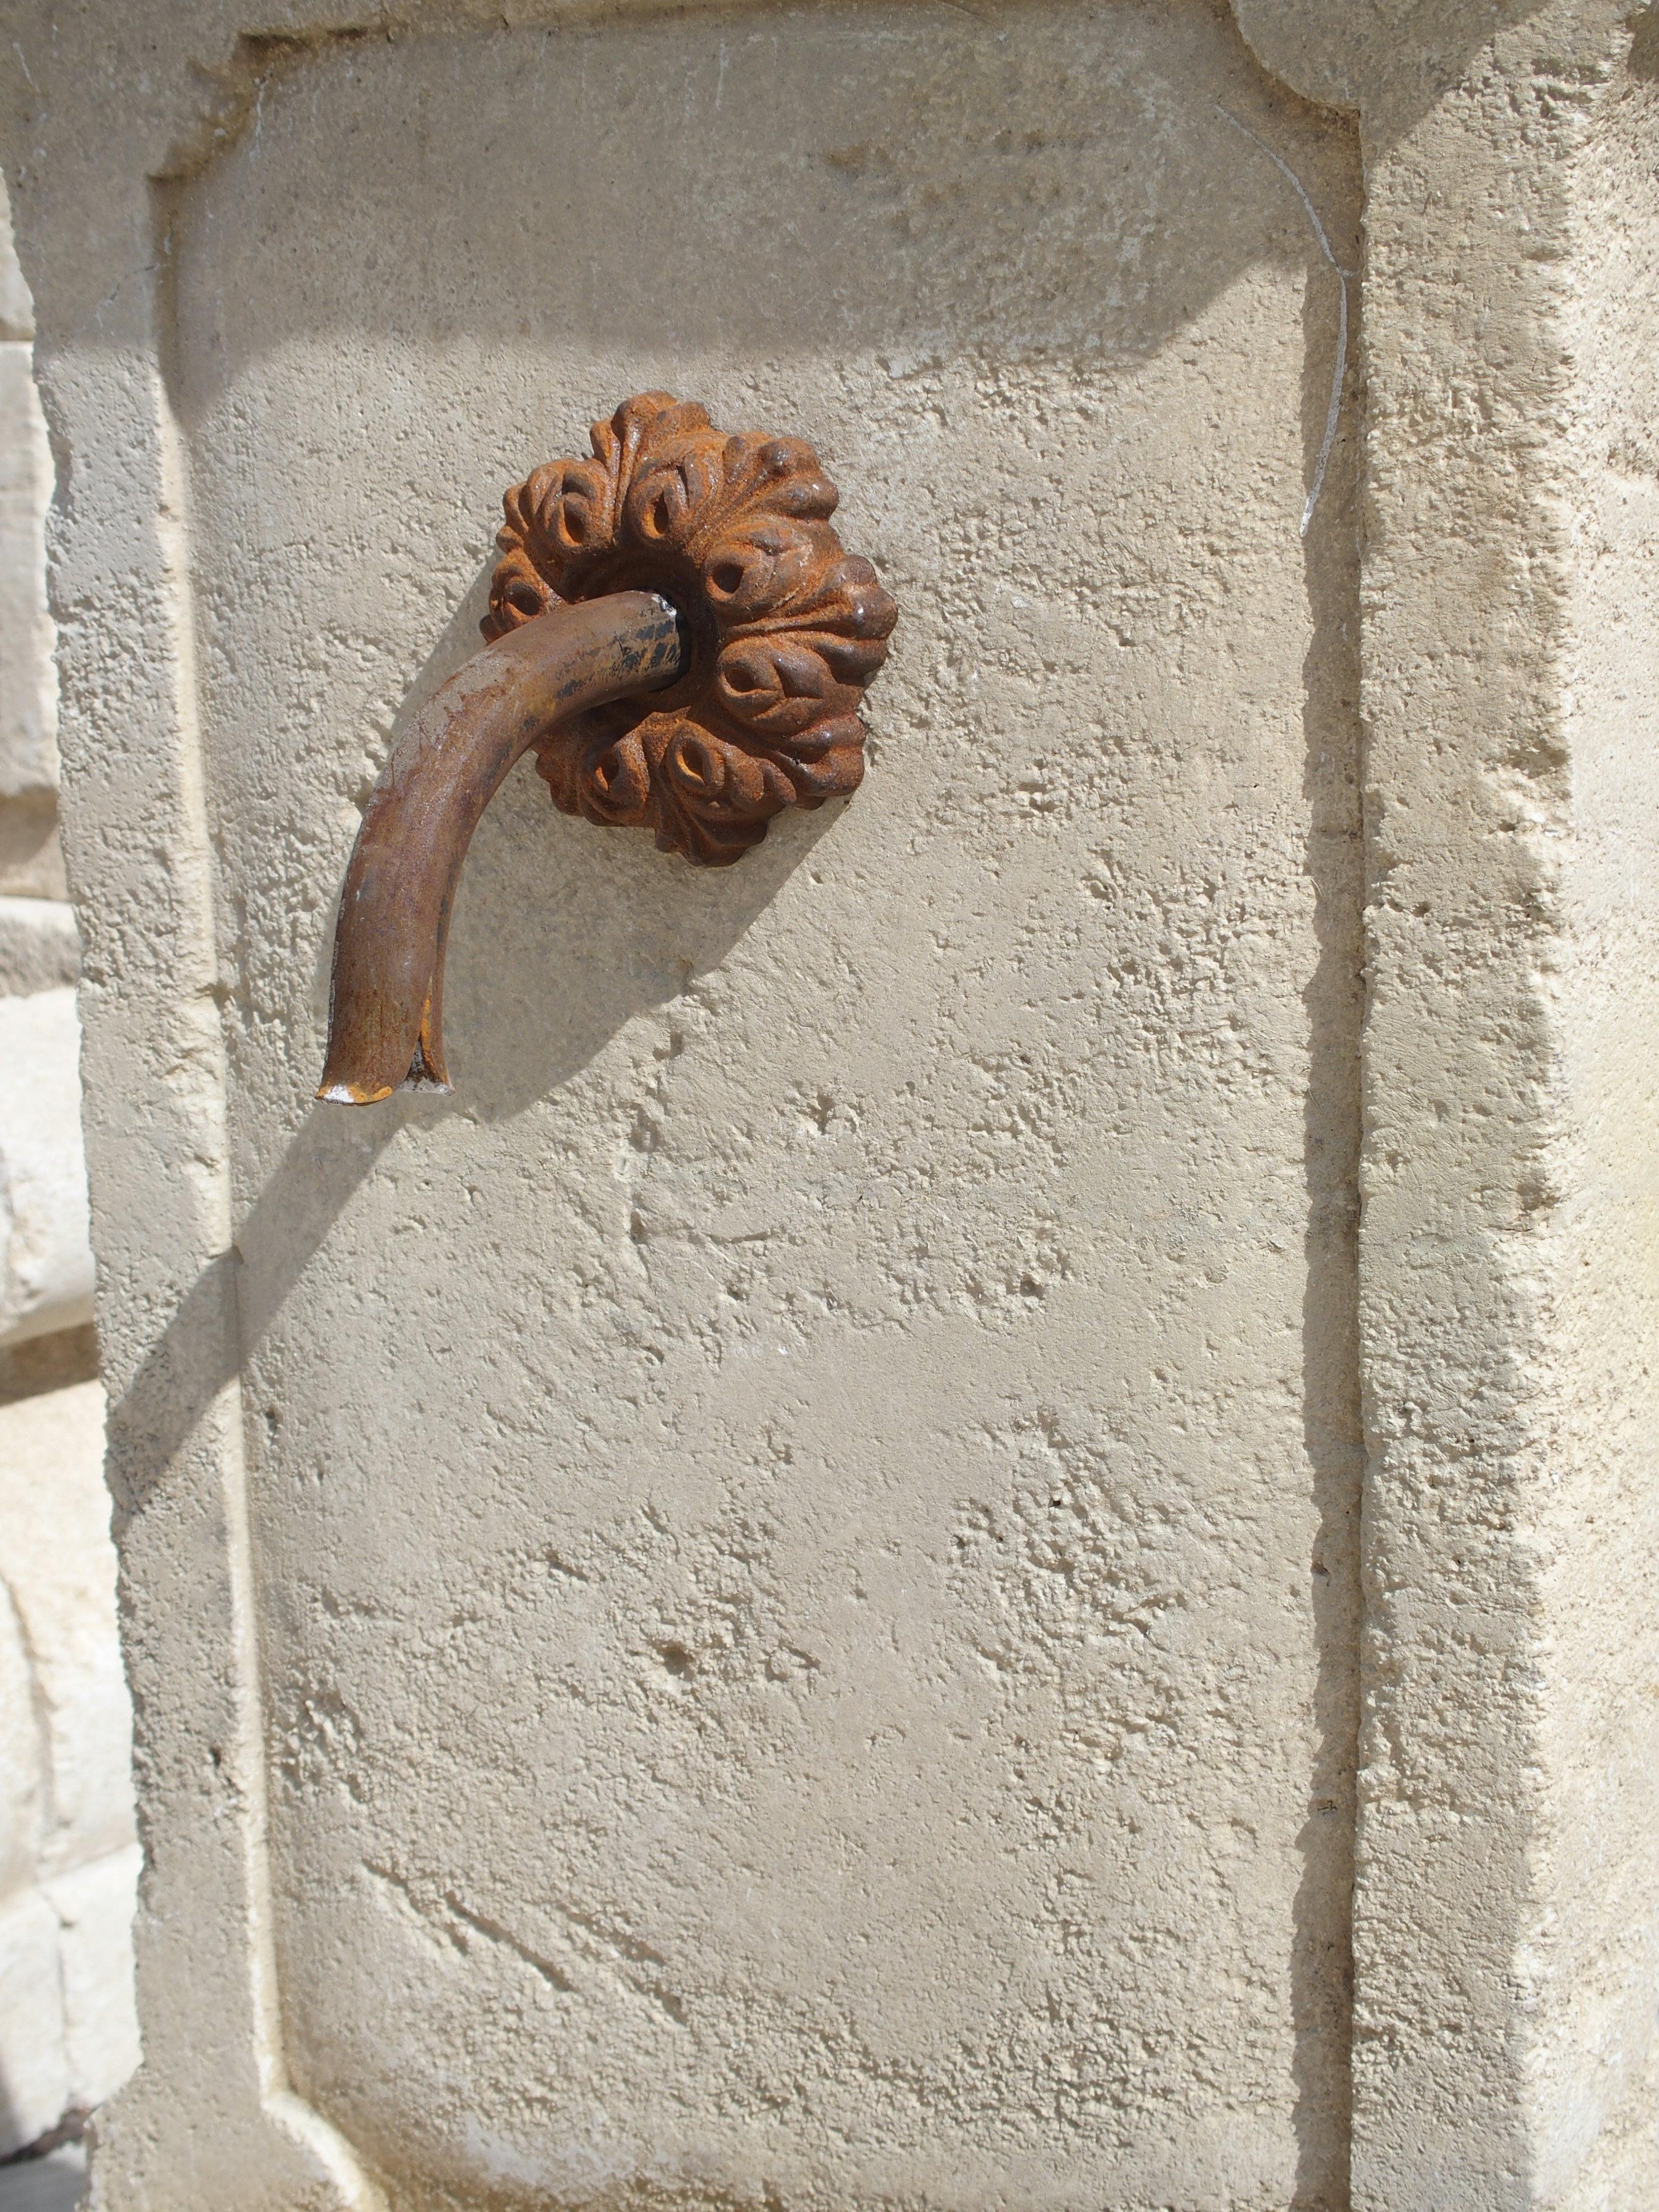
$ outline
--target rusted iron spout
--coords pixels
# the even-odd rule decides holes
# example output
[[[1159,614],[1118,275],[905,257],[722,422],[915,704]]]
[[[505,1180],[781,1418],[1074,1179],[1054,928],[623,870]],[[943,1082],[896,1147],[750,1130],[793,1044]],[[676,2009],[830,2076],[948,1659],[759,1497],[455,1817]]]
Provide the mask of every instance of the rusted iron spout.
[[[669,602],[648,592],[626,592],[546,610],[480,651],[421,708],[382,770],[362,817],[348,871],[337,925],[326,1061],[317,1096],[326,1102],[371,1105],[400,1089],[449,1090],[441,1029],[446,938],[457,883],[471,837],[485,808],[518,758],[559,723],[605,702],[672,684],[686,665],[686,645],[679,617]]]

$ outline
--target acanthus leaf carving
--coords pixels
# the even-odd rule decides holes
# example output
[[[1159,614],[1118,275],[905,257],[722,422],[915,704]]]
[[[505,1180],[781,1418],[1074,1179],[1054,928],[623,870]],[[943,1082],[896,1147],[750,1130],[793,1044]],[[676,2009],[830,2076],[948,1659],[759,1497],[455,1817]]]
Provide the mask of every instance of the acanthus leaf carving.
[[[592,430],[592,458],[554,460],[507,493],[484,635],[494,640],[556,605],[630,589],[657,592],[674,605],[689,636],[690,666],[669,691],[612,703],[562,725],[538,746],[538,767],[560,809],[605,826],[648,826],[659,847],[704,865],[729,865],[762,839],[772,817],[791,805],[811,808],[857,789],[864,770],[863,689],[884,660],[896,611],[870,562],[846,553],[830,522],[839,497],[812,447],[800,438],[716,430],[702,405],[649,392],[631,398]]]

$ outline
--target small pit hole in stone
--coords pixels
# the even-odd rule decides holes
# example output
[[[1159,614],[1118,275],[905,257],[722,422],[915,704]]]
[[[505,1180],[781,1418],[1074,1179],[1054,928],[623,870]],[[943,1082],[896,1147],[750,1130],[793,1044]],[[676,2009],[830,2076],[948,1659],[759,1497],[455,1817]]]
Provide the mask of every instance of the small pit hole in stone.
[[[674,1639],[656,1646],[658,1656],[665,1671],[678,1679],[688,1678],[696,1672],[696,1663],[692,1654],[684,1644]]]

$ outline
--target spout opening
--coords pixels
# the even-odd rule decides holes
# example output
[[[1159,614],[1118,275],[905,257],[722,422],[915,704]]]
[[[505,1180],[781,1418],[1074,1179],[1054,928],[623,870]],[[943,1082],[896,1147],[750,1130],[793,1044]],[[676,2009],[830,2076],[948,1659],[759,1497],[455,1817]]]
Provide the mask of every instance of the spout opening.
[[[314,1095],[317,1101],[353,1106],[365,1106],[380,1103],[392,1093],[392,1085],[365,1090],[346,1082],[319,1085]]]

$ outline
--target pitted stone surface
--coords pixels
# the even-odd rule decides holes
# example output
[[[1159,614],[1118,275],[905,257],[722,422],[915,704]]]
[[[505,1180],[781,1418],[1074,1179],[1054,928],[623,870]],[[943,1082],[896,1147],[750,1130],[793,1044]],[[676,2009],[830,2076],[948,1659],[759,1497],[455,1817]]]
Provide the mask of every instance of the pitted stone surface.
[[[410,2207],[439,2185],[468,2202],[953,2199],[1273,2206],[1336,2189],[1346,2159],[1345,1954],[1353,1699],[1352,1054],[1358,989],[1352,524],[1346,437],[1306,541],[1297,532],[1324,426],[1340,290],[1293,189],[1233,115],[1296,170],[1352,268],[1355,162],[1347,131],[1271,94],[1224,16],[1162,7],[999,14],[990,33],[894,11],[395,42],[300,58],[264,88],[258,125],[181,195],[174,232],[210,814],[233,972],[230,1099],[288,2066]],[[362,792],[395,717],[470,649],[500,489],[623,391],[648,384],[813,437],[902,613],[889,669],[871,692],[872,778],[846,812],[785,827],[722,880],[556,819],[522,774],[475,841],[451,942],[452,1105],[307,1120],[331,907]],[[556,230],[501,225],[490,146],[527,142],[545,84],[591,88],[566,116]],[[425,118],[470,157],[426,196]]]
[[[1619,2212],[1651,2193],[1654,1642],[1649,1569],[1645,786],[1649,100],[1658,19],[1607,0],[1238,0],[1242,40],[1202,1],[1008,13],[656,10],[270,0],[249,39],[234,0],[71,11],[9,0],[0,79],[63,486],[54,527],[70,872],[85,889],[88,1090],[118,1497],[151,1858],[139,1934],[148,2063],[100,2130],[106,2212],[888,2203]],[[908,808],[800,824],[718,887],[554,823],[526,776],[485,823],[455,924],[456,1100],[354,1127],[305,1122],[338,871],[393,725],[471,643],[499,489],[647,380],[817,439],[904,615],[873,709],[872,771]],[[1355,544],[1352,390],[1305,544],[1344,284],[1365,380],[1365,515]],[[1362,1632],[1351,1550],[1359,1391],[1367,1407]],[[1363,1107],[1365,1233],[1349,1250]]]

